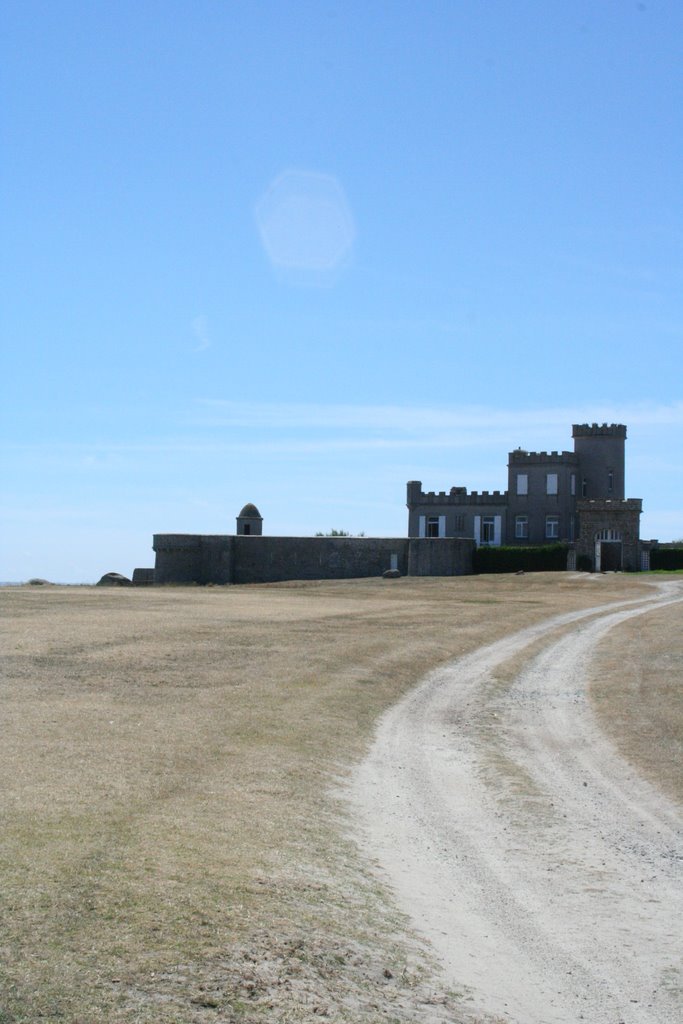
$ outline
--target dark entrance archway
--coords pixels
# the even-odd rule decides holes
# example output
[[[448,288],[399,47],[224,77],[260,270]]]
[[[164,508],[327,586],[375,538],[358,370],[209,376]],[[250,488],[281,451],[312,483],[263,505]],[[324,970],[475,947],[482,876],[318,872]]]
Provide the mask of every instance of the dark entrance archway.
[[[623,566],[622,559],[622,539],[620,531],[610,528],[598,531],[595,536],[595,571],[621,571]]]
[[[622,567],[622,545],[620,541],[612,541],[610,542],[601,542],[601,571],[621,571]]]

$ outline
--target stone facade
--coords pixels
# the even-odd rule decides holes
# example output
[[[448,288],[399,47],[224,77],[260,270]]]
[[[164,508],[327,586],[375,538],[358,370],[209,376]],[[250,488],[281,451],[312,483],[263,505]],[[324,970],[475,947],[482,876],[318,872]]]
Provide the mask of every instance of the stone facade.
[[[466,487],[456,486],[447,492],[423,492],[421,481],[412,481],[407,484],[408,532],[410,537],[472,537],[477,545],[537,546],[562,541],[575,546],[577,559],[594,569],[609,568],[638,569],[642,563],[639,545],[639,517],[642,507],[641,499],[626,499],[624,495],[626,426],[622,424],[593,424],[573,424],[574,451],[531,452],[521,449],[510,451],[508,461],[508,489],[504,491],[468,492]]]
[[[155,582],[154,578],[155,568],[136,568],[133,573],[132,582],[136,586],[142,586],[151,585]]]
[[[597,571],[619,570],[638,571],[643,567],[639,534],[639,525],[643,502],[639,499],[582,499],[577,502],[580,530],[575,547],[577,568],[585,567]]]
[[[449,576],[471,574],[474,545],[472,539],[456,538],[431,541],[403,538],[303,537],[269,537],[249,535],[213,535],[157,534],[153,541],[156,558],[154,583],[243,584],[303,580],[379,577],[388,570],[397,570],[400,575]]]
[[[422,492],[420,481],[408,482],[409,536],[421,538],[476,537],[477,522],[488,517],[498,517],[504,524],[507,508],[507,492],[469,492],[463,487],[453,487],[450,492]]]

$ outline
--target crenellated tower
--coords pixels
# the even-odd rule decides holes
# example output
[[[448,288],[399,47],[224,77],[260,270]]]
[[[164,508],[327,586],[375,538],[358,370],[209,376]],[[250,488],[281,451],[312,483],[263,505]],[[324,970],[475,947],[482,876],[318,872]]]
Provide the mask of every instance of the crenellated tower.
[[[579,459],[580,475],[577,497],[593,499],[623,499],[625,495],[625,452],[626,426],[622,424],[573,424],[572,433],[574,441],[574,450]]]

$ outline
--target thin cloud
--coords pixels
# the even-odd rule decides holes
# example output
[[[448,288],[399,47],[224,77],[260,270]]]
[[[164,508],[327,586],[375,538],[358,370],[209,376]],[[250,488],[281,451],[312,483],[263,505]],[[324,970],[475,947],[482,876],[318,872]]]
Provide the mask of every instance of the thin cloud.
[[[1,448],[5,453],[28,457],[32,454],[43,460],[78,457],[78,465],[83,469],[110,468],[103,460],[108,457],[127,455],[202,455],[261,454],[265,455],[340,452],[396,451],[422,449],[454,449],[474,446],[472,439],[456,438],[444,435],[440,437],[399,439],[378,437],[358,438],[342,437],[312,440],[300,438],[237,441],[193,440],[168,440],[156,442],[109,442],[95,446],[86,442],[59,442],[52,444],[8,443]]]
[[[623,405],[594,403],[584,406],[547,408],[538,410],[503,409],[479,406],[452,408],[413,406],[369,406],[280,403],[257,403],[210,399],[202,399],[198,404],[202,411],[192,417],[192,423],[206,427],[296,428],[361,429],[394,430],[412,434],[427,430],[455,430],[518,433],[526,429],[561,427],[565,433],[569,424],[580,422],[624,422],[628,425],[652,426],[683,425],[683,402],[666,405],[645,404]]]
[[[203,351],[210,347],[211,343],[208,334],[208,317],[204,314],[199,314],[193,320],[191,324],[192,332],[197,340],[197,344],[192,351],[197,352]]]
[[[475,406],[448,409],[417,406],[365,406],[280,403],[254,403],[207,399],[198,402],[198,410],[188,417],[183,433],[131,441],[30,443],[14,442],[0,446],[7,457],[29,457],[43,461],[78,460],[81,468],[96,471],[107,467],[106,459],[153,456],[300,456],[330,453],[399,453],[426,452],[500,450],[503,454],[517,446],[542,449],[571,447],[571,424],[579,422],[626,422],[632,437],[667,428],[674,433],[683,426],[683,402],[666,405],[647,404],[562,407],[533,410],[498,409]],[[639,454],[635,449],[632,455],[634,467]]]

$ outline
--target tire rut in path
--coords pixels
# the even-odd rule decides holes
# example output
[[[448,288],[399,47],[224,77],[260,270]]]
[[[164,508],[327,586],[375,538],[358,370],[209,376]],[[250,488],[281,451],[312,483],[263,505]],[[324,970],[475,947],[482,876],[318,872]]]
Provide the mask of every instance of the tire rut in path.
[[[349,791],[362,845],[380,864],[406,910],[440,956],[451,985],[466,991],[476,1009],[518,1024],[561,1024],[583,1020],[596,1024],[673,1024],[683,1019],[682,922],[683,833],[680,810],[634,772],[599,729],[587,700],[587,668],[593,648],[610,628],[627,619],[683,598],[679,583],[663,584],[654,598],[608,605],[555,617],[478,650],[431,675],[382,717],[371,752],[355,773]],[[502,685],[495,669],[533,643],[535,652],[512,684]]]

